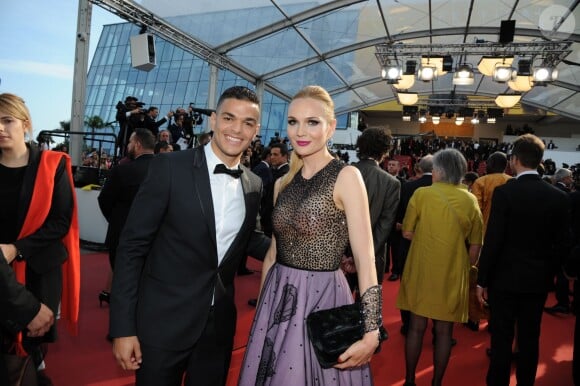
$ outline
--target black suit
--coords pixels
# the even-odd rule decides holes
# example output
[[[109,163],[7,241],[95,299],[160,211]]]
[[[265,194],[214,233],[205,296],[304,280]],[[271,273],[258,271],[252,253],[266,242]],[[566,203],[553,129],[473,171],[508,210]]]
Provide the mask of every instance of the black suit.
[[[165,117],[158,121],[156,121],[151,117],[148,114],[144,116],[143,127],[148,129],[149,130],[156,136],[158,135],[160,126],[167,122],[167,118]]]
[[[377,271],[378,283],[382,283],[385,269],[386,255],[386,242],[394,223],[399,202],[401,185],[399,181],[388,173],[379,167],[378,163],[371,159],[364,159],[359,162],[352,165],[359,169],[361,173],[366,187],[370,213],[375,255],[375,262]]]
[[[285,175],[289,170],[289,166],[288,162],[277,168],[272,168],[272,172],[274,180],[275,181],[279,178]]]
[[[113,168],[100,193],[98,199],[99,206],[103,215],[107,220],[109,224],[107,230],[105,243],[109,249],[109,256],[111,268],[114,268],[115,262],[115,255],[118,245],[120,236],[124,226],[132,204],[141,184],[145,178],[149,167],[150,162],[154,156],[153,154],[144,154],[133,161],[119,165]]]
[[[39,301],[22,285],[17,282],[12,268],[7,263],[4,256],[0,250],[0,326],[0,342],[4,339],[4,331],[6,330],[10,333],[14,333],[25,329],[25,328],[39,312],[41,306]],[[8,385],[8,373],[4,361],[3,355],[0,355],[0,385]]]
[[[494,190],[490,215],[479,263],[478,285],[487,288],[491,313],[490,325],[492,354],[487,377],[487,385],[508,385],[511,365],[511,348],[514,335],[514,325],[518,326],[519,354],[516,373],[518,386],[534,385],[538,359],[540,327],[543,308],[551,279],[561,265],[561,259],[567,251],[569,242],[569,202],[566,194],[541,180],[538,174],[525,174],[498,187]]]
[[[263,187],[263,191],[260,209],[260,222],[262,231],[268,236],[272,236],[272,228],[271,213],[273,205],[273,193],[272,195],[274,179],[272,171],[268,163],[264,161],[261,161],[251,170],[262,179]]]
[[[168,381],[157,369],[164,366],[166,361],[175,362],[163,369],[172,374],[181,374],[185,371],[198,379],[189,379],[197,385],[214,385],[225,384],[235,329],[236,315],[233,294],[233,281],[240,259],[248,252],[254,256],[263,257],[269,245],[269,240],[255,231],[255,222],[260,200],[261,180],[242,165],[242,180],[246,213],[239,232],[218,266],[216,231],[211,188],[203,146],[190,150],[159,155],[151,162],[148,175],[136,196],[119,243],[111,300],[110,333],[112,337],[138,336],[143,354],[143,364],[137,372],[137,384],[142,385],[166,385],[180,384],[181,376]]]

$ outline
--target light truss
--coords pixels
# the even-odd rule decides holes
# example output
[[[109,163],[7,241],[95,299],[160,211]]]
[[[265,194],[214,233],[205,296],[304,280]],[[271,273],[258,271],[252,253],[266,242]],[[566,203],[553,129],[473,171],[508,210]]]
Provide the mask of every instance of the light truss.
[[[554,67],[563,60],[566,56],[572,52],[571,47],[573,41],[539,41],[535,42],[514,42],[505,44],[495,43],[432,44],[379,44],[375,45],[376,51],[375,55],[382,67],[397,60],[402,60],[405,58],[419,58],[423,56],[428,56],[432,57],[449,55],[454,56],[511,56],[541,58],[541,65]]]

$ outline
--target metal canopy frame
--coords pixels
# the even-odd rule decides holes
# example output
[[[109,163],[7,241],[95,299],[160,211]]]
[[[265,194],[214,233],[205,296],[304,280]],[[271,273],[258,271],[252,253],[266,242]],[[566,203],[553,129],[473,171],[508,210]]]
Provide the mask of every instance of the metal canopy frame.
[[[313,3],[312,7],[292,15],[288,14],[278,0],[269,0],[269,4],[279,12],[280,20],[254,30],[217,45],[213,46],[181,30],[134,1],[124,0],[88,0],[93,4],[105,9],[134,24],[148,27],[149,31],[221,69],[225,69],[261,87],[266,91],[286,101],[291,100],[291,92],[278,85],[274,79],[322,62],[337,81],[328,91],[332,95],[337,97],[349,92],[360,100],[336,109],[338,114],[360,109],[394,99],[393,95],[385,97],[373,94],[372,101],[364,96],[364,88],[384,82],[378,74],[350,81],[330,60],[339,56],[374,46],[393,50],[398,57],[411,55],[412,46],[404,43],[417,39],[429,39],[428,50],[422,45],[422,49],[433,52],[434,48],[433,41],[440,37],[449,36],[459,37],[463,42],[454,47],[460,55],[476,54],[481,55],[512,49],[511,56],[524,52],[541,56],[544,49],[550,47],[557,56],[548,59],[560,63],[572,50],[571,44],[580,42],[580,34],[571,33],[565,42],[547,41],[540,28],[516,28],[514,36],[539,40],[531,43],[511,43],[500,47],[488,43],[476,44],[466,43],[470,36],[498,36],[500,27],[480,25],[472,21],[476,6],[475,0],[470,0],[466,10],[466,22],[459,26],[451,25],[436,28],[436,4],[431,0],[419,3],[401,0],[394,6],[409,7],[419,10],[428,22],[428,27],[420,30],[397,30],[392,27],[393,15],[389,14],[386,0],[345,0],[327,1],[320,5]],[[376,19],[380,35],[324,50],[318,47],[301,29],[301,24],[359,4],[364,7],[372,7],[379,11]],[[298,35],[311,54],[263,72],[252,69],[250,64],[243,65],[232,58],[231,53],[235,50],[289,29]],[[568,17],[573,17],[580,0],[571,0],[567,6],[567,12],[554,27],[555,32]],[[569,117],[580,120],[580,113],[573,111],[561,111],[555,106],[542,106],[542,108]],[[458,94],[493,95],[482,88],[483,84],[481,79],[471,91],[457,91]],[[560,80],[551,83],[555,86],[578,92],[579,85]],[[509,7],[506,17],[510,19],[525,6],[518,0]],[[432,93],[447,92],[447,86],[430,87]],[[450,45],[446,44],[445,48],[437,47],[448,54]],[[449,91],[456,91],[455,87],[450,85]],[[428,91],[420,91],[420,95],[426,95]]]

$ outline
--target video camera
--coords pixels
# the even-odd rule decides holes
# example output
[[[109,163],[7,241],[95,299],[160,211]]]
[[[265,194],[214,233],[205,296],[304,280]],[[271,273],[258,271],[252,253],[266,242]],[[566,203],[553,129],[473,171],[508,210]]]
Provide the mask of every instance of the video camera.
[[[216,111],[212,109],[202,109],[193,107],[194,105],[194,103],[192,102],[188,104],[194,114],[203,114],[201,115],[211,116],[212,113]]]

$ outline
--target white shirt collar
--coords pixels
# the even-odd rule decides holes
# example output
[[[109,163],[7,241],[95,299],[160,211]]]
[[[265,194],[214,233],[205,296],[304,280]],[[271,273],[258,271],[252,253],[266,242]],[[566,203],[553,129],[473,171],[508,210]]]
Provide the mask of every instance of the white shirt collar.
[[[526,171],[522,172],[515,177],[518,178],[524,175],[539,175],[539,173],[537,171],[533,170],[528,170],[530,171]]]
[[[220,160],[213,150],[213,149],[210,142],[208,144],[204,146],[204,150],[206,158],[208,169],[211,174],[214,170],[217,164],[225,164],[224,162]],[[233,169],[234,170],[239,168],[239,162],[233,167],[229,167],[226,165],[229,169]]]

